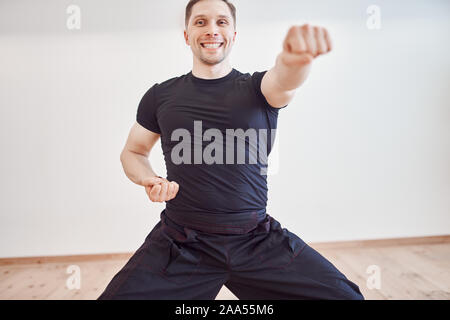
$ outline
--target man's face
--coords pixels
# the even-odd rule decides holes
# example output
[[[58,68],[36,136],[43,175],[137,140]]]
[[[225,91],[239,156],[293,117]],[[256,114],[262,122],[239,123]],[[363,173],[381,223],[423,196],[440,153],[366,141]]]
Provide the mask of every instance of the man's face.
[[[211,65],[219,64],[228,56],[232,49],[235,39],[236,33],[234,27],[234,22],[229,8],[225,2],[217,0],[204,0],[197,3],[193,6],[187,29],[184,33],[186,43],[190,46],[194,56],[206,64]]]

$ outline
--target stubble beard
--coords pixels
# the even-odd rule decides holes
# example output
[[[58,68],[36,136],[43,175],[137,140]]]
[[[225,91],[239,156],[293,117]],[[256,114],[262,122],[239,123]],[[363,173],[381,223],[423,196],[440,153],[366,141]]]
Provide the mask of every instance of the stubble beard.
[[[223,61],[225,60],[225,56],[223,54],[223,56],[217,59],[212,60],[210,59],[205,58],[202,56],[201,55],[200,60],[204,63],[208,65],[215,65],[219,64]]]
[[[208,58],[202,53],[200,53],[199,58],[202,62],[208,65],[215,65],[219,64],[225,60],[226,56],[226,54],[224,53],[221,54],[221,56],[213,58]]]

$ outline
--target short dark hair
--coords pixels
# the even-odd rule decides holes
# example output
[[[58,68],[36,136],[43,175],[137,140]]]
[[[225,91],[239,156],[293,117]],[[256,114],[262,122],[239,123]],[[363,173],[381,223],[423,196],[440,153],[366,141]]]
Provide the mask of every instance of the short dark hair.
[[[203,0],[190,0],[187,5],[186,7],[185,14],[185,24],[187,28],[187,26],[189,22],[190,17],[192,13],[192,7],[197,3]],[[220,0],[227,4],[231,12],[233,18],[235,29],[236,27],[236,9],[234,5],[227,0]]]

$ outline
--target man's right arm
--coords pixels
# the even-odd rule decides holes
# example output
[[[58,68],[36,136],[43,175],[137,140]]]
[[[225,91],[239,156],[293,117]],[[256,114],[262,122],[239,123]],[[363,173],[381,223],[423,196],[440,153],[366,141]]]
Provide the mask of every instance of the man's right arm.
[[[146,129],[136,122],[130,132],[125,146],[120,157],[125,173],[130,180],[139,185],[144,186],[149,199],[154,202],[163,202],[168,201],[176,197],[180,186],[174,181],[170,182],[166,179],[159,177],[153,170],[148,159],[151,150],[161,136],[158,134]]]
[[[135,183],[142,186],[146,186],[146,184],[142,181],[151,177],[158,177],[158,175],[153,171],[148,158],[152,148],[160,138],[160,135],[146,129],[136,122],[131,129],[125,146],[120,156],[120,159],[125,173],[128,178]]]

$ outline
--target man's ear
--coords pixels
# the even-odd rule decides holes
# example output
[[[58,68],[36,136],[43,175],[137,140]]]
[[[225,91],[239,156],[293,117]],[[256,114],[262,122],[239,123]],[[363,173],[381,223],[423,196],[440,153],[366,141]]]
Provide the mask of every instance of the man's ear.
[[[235,42],[236,37],[237,33],[235,30],[233,38],[233,42]]]
[[[188,37],[186,30],[184,32],[184,36],[186,44],[189,46]]]

